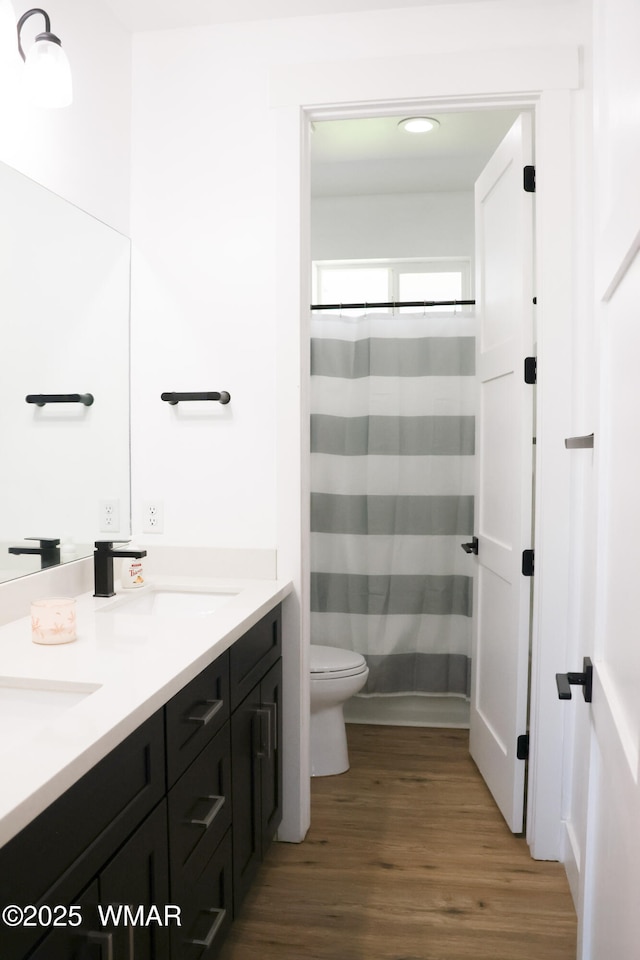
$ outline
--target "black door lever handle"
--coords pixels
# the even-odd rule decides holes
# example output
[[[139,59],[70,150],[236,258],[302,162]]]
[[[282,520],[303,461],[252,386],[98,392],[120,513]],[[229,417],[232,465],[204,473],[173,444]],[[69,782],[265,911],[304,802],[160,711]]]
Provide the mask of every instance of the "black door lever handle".
[[[592,703],[592,688],[593,668],[591,658],[585,657],[583,661],[583,673],[571,672],[564,674],[556,673],[556,681],[559,699],[564,700],[568,700],[572,699],[571,685],[582,686],[584,699],[588,703]]]
[[[478,546],[479,548],[478,538],[474,536],[471,542],[463,543],[461,545],[462,549],[468,554],[478,555]]]

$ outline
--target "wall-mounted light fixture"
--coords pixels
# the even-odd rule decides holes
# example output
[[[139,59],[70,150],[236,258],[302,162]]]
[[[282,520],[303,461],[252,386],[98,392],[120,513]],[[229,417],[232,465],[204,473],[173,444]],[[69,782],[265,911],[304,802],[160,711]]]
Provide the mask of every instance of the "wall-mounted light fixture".
[[[17,22],[18,50],[25,64],[25,79],[31,101],[41,107],[63,107],[72,103],[72,82],[70,66],[67,57],[62,48],[60,39],[51,32],[50,18],[42,8],[32,8],[24,13]],[[34,42],[25,55],[22,43],[22,29],[27,20],[37,14],[44,18],[45,31],[36,35]]]

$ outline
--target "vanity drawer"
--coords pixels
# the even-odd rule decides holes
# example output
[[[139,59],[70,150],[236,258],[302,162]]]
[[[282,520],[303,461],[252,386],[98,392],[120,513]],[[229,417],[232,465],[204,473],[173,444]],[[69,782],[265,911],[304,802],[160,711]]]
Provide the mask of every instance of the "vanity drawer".
[[[281,605],[277,605],[230,648],[231,709],[233,710],[241,703],[271,666],[278,660],[281,654]]]
[[[232,921],[232,855],[231,830],[228,831],[200,874],[196,878],[192,887],[185,891],[182,906],[182,926],[172,928],[172,956],[181,960],[213,960],[218,954]]]
[[[231,810],[230,730],[228,722],[203,750],[169,792],[169,835],[170,865],[172,881],[172,896],[178,901],[183,888],[191,885],[196,877],[200,874],[231,823]]]
[[[167,769],[168,785],[172,786],[187,767],[224,724],[229,716],[229,654],[225,652],[206,668],[167,703],[166,709]]]

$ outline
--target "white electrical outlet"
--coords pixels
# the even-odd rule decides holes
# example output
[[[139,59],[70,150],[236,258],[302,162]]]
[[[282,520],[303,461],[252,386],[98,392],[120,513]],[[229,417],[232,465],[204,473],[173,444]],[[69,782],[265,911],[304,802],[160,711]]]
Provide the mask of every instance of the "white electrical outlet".
[[[119,506],[119,500],[115,499],[107,499],[99,501],[99,526],[100,532],[118,532],[120,527]]]
[[[142,532],[159,534],[163,532],[164,522],[164,508],[161,501],[154,500],[143,502],[142,519]]]

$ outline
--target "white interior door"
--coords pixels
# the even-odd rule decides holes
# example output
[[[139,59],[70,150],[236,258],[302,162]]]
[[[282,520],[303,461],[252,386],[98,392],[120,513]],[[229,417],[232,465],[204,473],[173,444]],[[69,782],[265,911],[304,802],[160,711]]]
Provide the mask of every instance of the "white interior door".
[[[522,551],[532,547],[532,479],[533,387],[524,383],[524,358],[532,354],[533,294],[532,284],[533,194],[523,190],[523,167],[532,163],[531,115],[522,114],[507,134],[475,184],[477,341],[477,375],[478,380],[476,522],[478,548],[474,611],[473,673],[470,718],[470,752],[512,831],[523,831],[525,763],[516,756],[518,737],[527,733],[530,598],[531,580],[522,574]]]
[[[627,0],[598,0],[594,3],[596,82],[594,90],[598,129],[595,141],[595,202],[596,352],[599,369],[593,379],[600,387],[599,417],[595,429],[594,457],[597,480],[596,572],[595,581],[596,610],[593,652],[594,676],[592,705],[586,706],[579,695],[574,710],[587,710],[590,723],[589,791],[585,847],[584,896],[579,912],[580,956],[585,960],[640,957],[640,676],[640,648],[638,606],[638,575],[640,448],[638,427],[640,327],[638,309],[640,301],[640,188],[637,174],[640,157],[640,129],[631,110],[640,82],[640,67],[635,40],[640,30],[640,6]]]
[[[584,960],[630,959],[640,955],[640,912],[637,907],[640,888],[640,643],[638,635],[638,566],[636,545],[640,542],[640,512],[637,507],[640,466],[637,413],[640,396],[637,359],[640,349],[638,306],[640,299],[640,254],[636,256],[603,312],[600,345],[601,366],[602,414],[595,439],[599,486],[599,523],[595,667],[591,708],[577,704],[575,709],[591,709],[590,780],[586,843],[587,861],[581,935]]]

